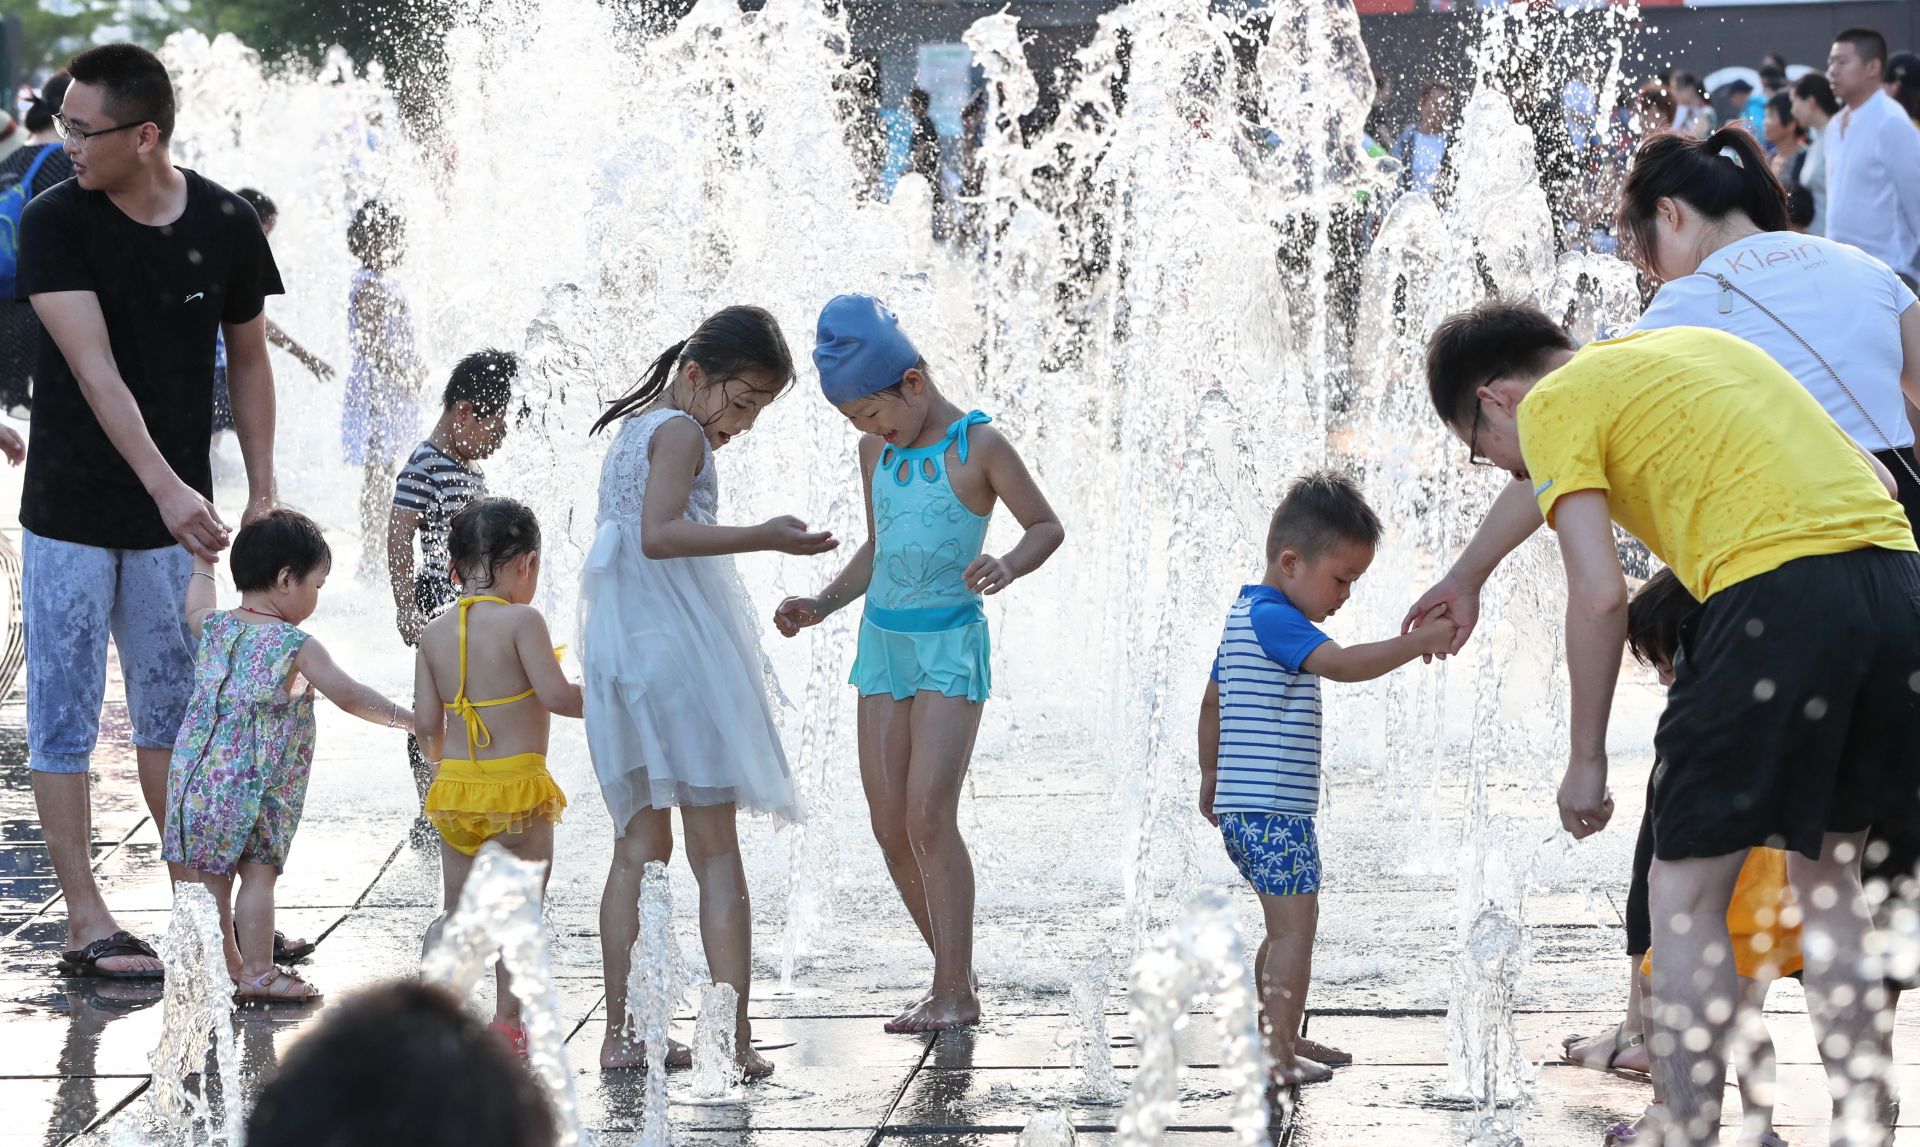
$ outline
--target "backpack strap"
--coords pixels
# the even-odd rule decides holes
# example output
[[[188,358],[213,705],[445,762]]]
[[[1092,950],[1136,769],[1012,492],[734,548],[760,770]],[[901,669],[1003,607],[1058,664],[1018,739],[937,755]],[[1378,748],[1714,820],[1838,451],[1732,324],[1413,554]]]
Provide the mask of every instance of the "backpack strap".
[[[63,147],[59,142],[43,145],[41,152],[31,163],[21,178],[21,185],[26,188],[27,198],[31,199],[34,195],[33,182],[41,169],[55,151]]]

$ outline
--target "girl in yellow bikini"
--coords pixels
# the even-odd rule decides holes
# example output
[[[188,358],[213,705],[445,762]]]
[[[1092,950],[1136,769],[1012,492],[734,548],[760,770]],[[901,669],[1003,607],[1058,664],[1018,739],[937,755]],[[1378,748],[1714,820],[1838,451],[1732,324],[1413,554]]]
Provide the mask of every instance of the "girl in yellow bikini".
[[[429,946],[457,903],[475,852],[491,839],[520,859],[551,863],[554,827],[568,802],[545,767],[551,715],[581,717],[582,688],[563,677],[543,616],[528,604],[536,592],[540,570],[540,528],[532,510],[512,499],[490,496],[467,505],[450,522],[449,553],[463,596],[422,632],[416,662],[416,732],[423,754],[440,762],[426,799],[425,815],[442,839],[443,913],[427,934]],[[503,965],[497,971],[498,999],[494,1024],[523,1055],[526,1048],[519,1007]]]

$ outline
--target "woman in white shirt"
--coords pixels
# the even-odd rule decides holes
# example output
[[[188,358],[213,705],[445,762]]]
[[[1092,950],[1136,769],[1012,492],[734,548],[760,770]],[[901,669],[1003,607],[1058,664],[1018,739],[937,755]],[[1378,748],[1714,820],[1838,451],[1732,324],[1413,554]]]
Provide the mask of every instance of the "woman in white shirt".
[[[1825,235],[1825,208],[1827,197],[1826,163],[1823,140],[1830,121],[1841,107],[1826,77],[1818,72],[1809,72],[1791,86],[1793,118],[1808,131],[1811,137],[1801,169],[1799,183],[1812,195],[1814,214],[1807,233]]]

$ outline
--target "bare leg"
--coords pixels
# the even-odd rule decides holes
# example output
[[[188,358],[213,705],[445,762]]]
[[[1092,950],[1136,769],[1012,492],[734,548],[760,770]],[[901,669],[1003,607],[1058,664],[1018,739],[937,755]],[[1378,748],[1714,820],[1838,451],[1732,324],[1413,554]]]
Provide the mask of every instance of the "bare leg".
[[[672,854],[671,814],[666,810],[641,809],[629,821],[622,836],[615,839],[611,865],[600,905],[600,924],[607,1026],[600,1055],[602,1069],[620,1069],[645,1067],[644,1048],[628,1023],[627,988],[632,948],[639,934],[638,903],[646,864],[651,861],[667,862]]]
[[[1333,1076],[1330,1067],[1298,1054],[1297,1041],[1311,977],[1312,948],[1317,927],[1317,894],[1280,895],[1259,894],[1266,927],[1258,985],[1274,1082],[1287,1086],[1324,1081]]]
[[[168,777],[172,754],[172,749],[136,748],[137,773],[143,799],[157,830],[163,834],[166,830],[166,812]],[[167,863],[170,884],[190,878],[184,866]]]
[[[981,1015],[971,967],[975,886],[971,860],[957,823],[958,806],[982,710],[981,704],[922,691],[914,700],[910,724],[912,748],[906,787],[906,833],[918,866],[935,960],[934,979],[930,996],[888,1025],[890,1031],[937,1030],[976,1023]]]
[[[1730,1059],[1734,1066],[1741,1098],[1742,1116],[1741,1143],[1757,1141],[1759,1137],[1772,1132],[1777,1066],[1775,1048],[1764,1019],[1764,1007],[1770,981],[1739,977],[1739,1005],[1735,1032],[1730,1048]]]
[[[243,956],[235,942],[232,895],[234,878],[183,868],[183,883],[197,884],[207,888],[219,911],[225,958],[229,977],[237,983],[243,980],[245,968]]]
[[[1876,1114],[1887,1090],[1888,1065],[1877,1022],[1885,1007],[1880,959],[1866,949],[1872,926],[1861,884],[1860,865],[1865,833],[1826,834],[1818,861],[1790,852],[1788,859],[1789,879],[1803,917],[1803,946],[1808,1007],[1832,1092],[1836,1098],[1830,1142],[1837,1147],[1858,1147],[1886,1142]]]
[[[521,832],[501,834],[493,839],[518,860],[543,862],[547,867],[542,875],[542,898],[551,874],[553,851],[554,824],[549,820],[536,818]],[[494,1024],[518,1031],[522,1022],[522,1002],[513,994],[511,977],[504,960],[496,963],[496,1008]]]
[[[473,858],[451,847],[441,840],[439,844],[441,855],[441,869],[443,881],[443,912],[428,928],[423,943],[423,951],[432,949],[452,912],[457,906],[460,893],[471,870]]]
[[[254,980],[275,969],[274,954],[274,894],[279,871],[270,865],[243,862],[239,867],[239,882],[233,914],[233,930],[238,942],[243,979]]]
[[[935,947],[921,879],[921,868],[907,833],[907,783],[912,749],[911,724],[916,698],[896,702],[888,695],[861,696],[858,707],[858,744],[862,782],[869,808],[870,823],[890,876],[930,952]]]
[[[735,805],[681,808],[688,859],[699,887],[701,934],[712,982],[730,984],[736,991],[736,1061],[749,1078],[766,1076],[774,1067],[754,1049],[748,1015],[751,984],[752,920],[750,898],[736,836]]]
[[[1645,999],[1648,994],[1645,976],[1640,973],[1641,957],[1629,956],[1630,980],[1627,1012],[1617,1030],[1609,1030],[1583,1038],[1570,1036],[1563,1043],[1564,1058],[1569,1062],[1598,1070],[1607,1070],[1611,1058],[1613,1069],[1647,1072],[1651,1068],[1644,1037],[1648,1029],[1645,1025]],[[1642,1042],[1628,1044],[1638,1036]]]
[[[89,773],[31,772],[37,814],[65,906],[69,949],[79,949],[113,934],[120,929],[103,898],[92,869]],[[141,956],[116,956],[98,961],[100,971],[118,973],[158,972],[164,966],[158,959]]]
[[[1712,1147],[1717,1144],[1726,1072],[1725,1049],[1727,1030],[1733,1018],[1737,988],[1726,915],[1735,882],[1748,854],[1743,850],[1716,857],[1653,861],[1649,885],[1654,944],[1652,953],[1655,1028],[1650,1039],[1654,1070],[1670,1114],[1667,1142],[1672,1147]]]

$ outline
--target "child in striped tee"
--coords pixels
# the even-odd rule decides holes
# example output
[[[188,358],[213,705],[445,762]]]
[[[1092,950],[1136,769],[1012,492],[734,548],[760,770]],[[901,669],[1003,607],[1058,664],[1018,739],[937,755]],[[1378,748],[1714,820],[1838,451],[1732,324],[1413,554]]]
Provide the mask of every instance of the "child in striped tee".
[[[1343,476],[1324,471],[1296,480],[1271,520],[1266,546],[1267,567],[1262,583],[1243,587],[1227,619],[1199,717],[1200,812],[1222,832],[1228,855],[1259,896],[1267,929],[1255,965],[1274,1085],[1320,1082],[1353,1057],[1298,1036],[1309,980],[1321,861],[1314,824],[1320,793],[1321,719],[1319,678],[1348,682],[1376,679],[1418,657],[1447,652],[1456,628],[1438,609],[1409,634],[1378,642],[1343,648],[1316,628],[1348,599],[1352,586],[1372,562],[1382,525],[1355,485]]]

